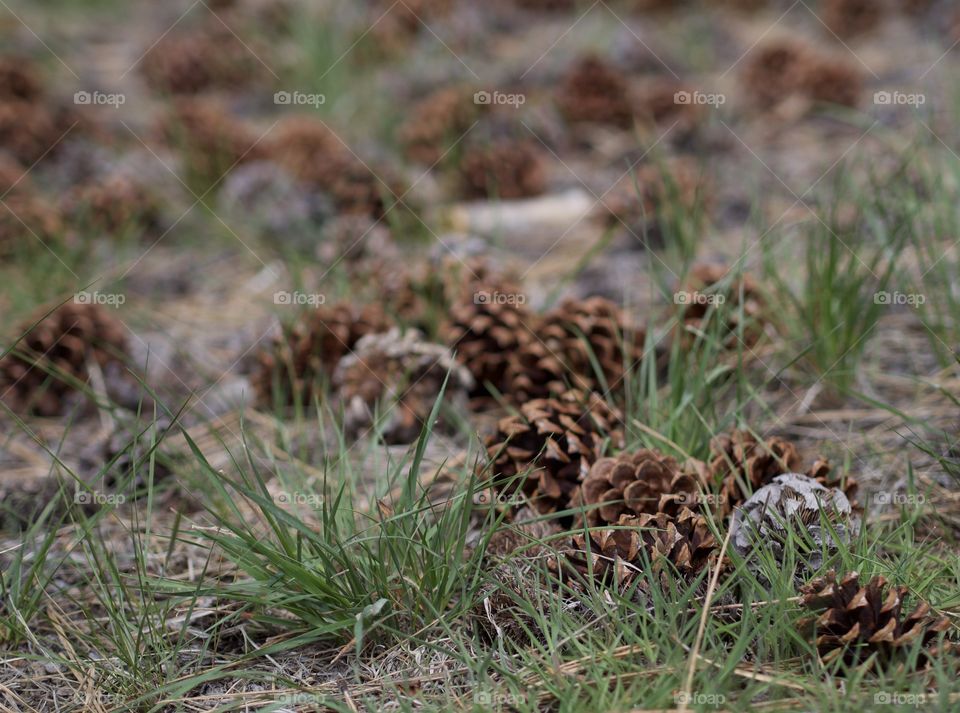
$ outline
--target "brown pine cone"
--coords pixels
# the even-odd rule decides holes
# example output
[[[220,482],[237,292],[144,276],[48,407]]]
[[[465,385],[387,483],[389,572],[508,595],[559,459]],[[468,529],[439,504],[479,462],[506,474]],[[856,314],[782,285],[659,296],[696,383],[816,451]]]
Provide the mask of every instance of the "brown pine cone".
[[[466,146],[458,170],[462,196],[467,199],[483,199],[487,198],[516,199],[540,195],[546,188],[546,175],[543,153],[531,140],[497,140],[490,145],[483,143]]]
[[[621,128],[628,128],[633,125],[634,112],[627,79],[620,71],[597,56],[585,56],[573,65],[562,82],[556,96],[557,105],[566,120],[572,123],[594,123],[611,125]]]
[[[81,223],[93,229],[113,236],[135,228],[141,236],[158,233],[162,220],[162,208],[158,196],[147,186],[126,175],[114,174],[101,182],[78,185],[64,197],[63,211],[73,221]]]
[[[161,121],[158,132],[164,141],[179,150],[190,174],[200,183],[204,191],[214,186],[235,166],[262,158],[262,145],[244,123],[233,117],[219,102],[198,98],[182,98],[177,100],[171,113]]]
[[[616,457],[603,458],[592,466],[580,489],[579,503],[590,508],[586,514],[587,525],[617,524],[623,516],[636,517],[647,514],[665,513],[673,516],[683,507],[694,509],[700,501],[700,495],[708,486],[708,471],[704,463],[695,460],[680,465],[676,460],[655,450],[642,449],[632,453],[623,452]]]
[[[49,151],[55,150],[58,141],[70,127],[61,113],[38,101],[10,100],[12,101],[0,101],[0,145],[22,163],[32,165]]]
[[[264,68],[254,52],[261,53],[264,48],[250,49],[235,35],[218,21],[214,20],[203,28],[184,33],[167,35],[148,50],[142,61],[141,70],[149,86],[157,92],[173,94],[196,94],[211,89],[235,89],[250,85],[262,77]]]
[[[741,346],[745,349],[755,346],[763,333],[762,319],[764,303],[756,282],[748,273],[732,281],[727,291],[718,291],[715,287],[729,275],[729,269],[723,265],[701,264],[694,267],[678,293],[681,297],[679,306],[682,310],[682,325],[685,341],[692,343],[699,332],[709,333],[716,319],[714,303],[721,298],[725,300],[722,313],[726,318],[720,333],[725,347],[734,350]],[[712,311],[715,316],[708,318]]]
[[[645,568],[645,558],[649,561],[654,573],[661,573],[667,567],[688,578],[697,576],[715,559],[718,552],[717,542],[705,517],[682,506],[674,516],[666,513],[646,514],[635,517],[624,515],[616,524],[618,528],[603,528],[588,530],[586,537],[582,532],[573,536],[571,548],[564,553],[565,565],[571,566],[583,576],[592,569],[594,575],[604,579],[612,578],[619,583],[628,583]]]
[[[19,253],[35,253],[37,249],[44,250],[44,245],[51,247],[63,238],[65,227],[61,214],[55,205],[51,205],[48,200],[28,190],[20,190],[20,183],[15,190],[4,198],[0,208],[0,257],[8,258]]]
[[[471,396],[481,400],[489,395],[488,384],[509,397],[516,385],[510,377],[511,368],[519,353],[525,350],[531,342],[536,340],[537,315],[527,308],[521,299],[498,299],[498,295],[517,296],[510,287],[481,287],[473,296],[457,301],[451,306],[449,320],[441,330],[445,342],[457,355],[458,360],[473,374],[475,386]],[[529,390],[522,389],[523,395],[519,397],[520,402],[531,396]],[[513,376],[519,371],[514,366]]]
[[[14,190],[21,193],[31,191],[33,188],[32,182],[24,167],[9,155],[0,153],[0,195],[5,195]]]
[[[579,388],[621,391],[626,387],[623,381],[625,370],[633,366],[642,356],[645,334],[643,330],[634,330],[618,305],[604,297],[592,297],[582,300],[567,300],[544,316],[542,324],[537,331],[549,354],[560,359],[572,382]],[[599,365],[605,383],[601,382],[595,365]]]
[[[360,338],[369,334],[385,331],[390,326],[381,308],[370,306],[359,309],[349,303],[342,302],[331,306],[323,306],[307,314],[281,337],[274,339],[272,345],[257,356],[257,364],[252,381],[260,402],[265,406],[288,405],[295,403],[309,404],[313,398],[318,383],[330,378],[340,359],[354,349]]]
[[[35,70],[32,62],[20,57],[5,55],[0,58],[0,101],[23,101],[32,102],[40,99],[44,91],[43,83]]]
[[[457,86],[438,89],[414,105],[399,129],[398,136],[407,157],[416,162],[432,165],[441,160],[444,155],[462,136],[471,127],[479,113],[480,108],[475,103],[469,89]]]
[[[487,439],[487,450],[492,462],[492,475],[496,486],[508,493],[521,492],[529,498],[533,507],[543,514],[571,508],[579,485],[592,464],[602,456],[608,441],[615,447],[623,446],[622,413],[607,404],[598,394],[571,390],[559,397],[528,401],[520,407],[520,413],[500,419],[497,433]],[[523,483],[515,482],[516,476],[527,475]]]
[[[822,659],[828,663],[840,658],[849,664],[861,663],[875,654],[881,663],[886,664],[906,656],[918,641],[922,647],[921,664],[948,654],[955,655],[960,649],[955,641],[957,632],[946,617],[933,615],[927,602],[919,601],[907,615],[903,613],[904,602],[910,594],[906,586],[889,586],[885,578],[877,575],[864,585],[854,570],[838,580],[835,571],[810,582],[801,589],[803,608],[815,612],[817,616],[801,620],[800,627],[816,636],[815,643]],[[945,632],[950,640],[938,644],[936,639]]]
[[[768,44],[751,52],[742,72],[742,79],[748,92],[755,103],[769,109],[791,97],[799,96],[808,100],[851,106],[857,105],[863,86],[862,76],[856,67],[835,57],[820,54],[809,48],[793,41],[781,41]]]
[[[692,99],[693,90],[671,78],[658,78],[644,83],[638,93],[636,101],[636,114],[662,130],[670,129],[669,138],[674,141],[682,141],[688,139],[703,121],[706,114],[706,106],[691,101],[678,101],[678,93],[684,93]]]
[[[344,405],[344,431],[351,440],[372,429],[377,414],[385,420],[377,426],[386,444],[413,443],[419,436],[445,384],[444,404],[465,410],[467,395],[473,385],[473,379],[465,368],[455,363],[452,353],[445,346],[427,343],[416,330],[408,330],[404,333],[395,328],[383,334],[370,334],[360,339],[352,352],[341,359],[333,375],[333,383]],[[383,410],[377,411],[378,403]]]
[[[26,323],[20,333],[25,335],[10,353],[0,359],[0,394],[11,409],[19,413],[32,413],[45,417],[59,416],[64,412],[71,397],[79,393],[70,380],[86,383],[89,379],[88,365],[94,361],[101,369],[114,362],[122,362],[127,352],[127,333],[122,323],[100,306],[67,302],[30,329],[32,322]]]
[[[802,459],[795,445],[779,437],[771,437],[762,442],[758,441],[748,430],[736,430],[728,434],[723,434],[711,440],[709,468],[715,485],[720,485],[721,501],[727,512],[744,502],[752,492],[784,473],[798,472],[802,464]]]
[[[876,27],[884,16],[884,4],[873,0],[822,0],[819,9],[819,15],[827,28],[841,38],[847,38],[868,32]]]

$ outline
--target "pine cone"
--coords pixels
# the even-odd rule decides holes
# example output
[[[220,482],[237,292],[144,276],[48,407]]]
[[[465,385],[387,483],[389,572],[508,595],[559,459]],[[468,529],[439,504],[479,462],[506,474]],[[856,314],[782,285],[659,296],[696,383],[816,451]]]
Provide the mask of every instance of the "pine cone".
[[[854,570],[838,580],[835,571],[814,580],[802,588],[801,606],[818,614],[801,621],[800,627],[816,635],[815,642],[820,656],[828,663],[840,658],[849,664],[860,663],[875,654],[881,663],[887,664],[905,656],[918,641],[923,648],[920,660],[921,664],[945,655],[954,654],[960,649],[955,641],[955,631],[946,617],[933,615],[927,602],[919,601],[907,615],[903,613],[904,603],[910,595],[906,586],[888,586],[887,579],[876,575],[865,585],[861,583],[859,573]],[[951,640],[938,644],[936,639],[946,632]]]
[[[570,508],[574,503],[575,494],[589,467],[601,457],[608,440],[616,447],[623,447],[622,414],[610,406],[597,394],[571,390],[559,397],[528,401],[520,407],[520,413],[500,420],[497,433],[487,439],[487,451],[491,458],[495,485],[512,493],[518,489],[529,498],[533,507],[543,514]],[[506,482],[529,471],[524,483]]]
[[[5,195],[12,191],[24,192],[33,188],[32,183],[23,166],[17,161],[10,156],[0,153],[0,195]]]
[[[410,111],[409,116],[401,125],[398,132],[399,139],[408,158],[419,163],[434,165],[454,145],[471,126],[479,114],[479,108],[474,102],[469,89],[456,86],[443,88],[432,93],[414,105]]]
[[[618,305],[603,297],[591,297],[584,300],[567,300],[546,315],[537,331],[549,354],[560,361],[577,388],[611,390],[624,390],[623,378],[626,370],[634,365],[642,356],[645,333],[641,330],[632,330],[625,315]],[[595,365],[599,365],[605,383],[601,383]]]
[[[735,351],[742,343],[744,350],[755,346],[763,332],[761,320],[764,304],[755,280],[747,273],[732,281],[727,291],[718,292],[715,287],[729,275],[729,269],[722,265],[703,264],[694,267],[680,291],[685,298],[682,308],[684,339],[692,343],[697,333],[712,331],[707,317],[714,310],[713,303],[722,295],[726,301],[723,311],[726,321],[719,330],[725,347]],[[741,311],[744,322],[741,330]],[[709,321],[716,320],[714,315]]]
[[[820,17],[829,29],[841,38],[847,38],[862,34],[874,29],[880,22],[884,13],[883,4],[872,0],[822,0],[819,10]]]
[[[479,288],[473,299],[463,299],[451,305],[449,322],[441,329],[445,341],[474,377],[475,386],[471,396],[477,399],[489,397],[488,384],[507,397],[514,393],[520,403],[531,397],[534,392],[532,384],[522,383],[526,370],[518,367],[519,354],[527,352],[536,341],[537,315],[528,309],[522,301],[493,299],[495,295],[514,294],[508,286],[492,288]]]
[[[629,87],[626,77],[618,70],[597,56],[587,56],[582,58],[569,70],[558,91],[556,99],[559,110],[570,123],[595,123],[612,125],[621,128],[629,128],[633,123],[633,105],[629,93]]]
[[[331,129],[322,122],[305,116],[293,116],[282,121],[266,141],[265,152],[269,158],[288,171],[294,178],[311,187],[329,194],[339,212],[370,215],[375,218],[381,218],[385,209],[384,195],[392,200],[404,193],[388,173],[378,167],[377,174],[385,177],[386,184],[346,149]]]
[[[272,346],[258,355],[256,372],[252,380],[261,403],[272,407],[279,401],[288,405],[295,403],[310,404],[318,382],[331,376],[340,359],[352,350],[363,336],[387,330],[389,325],[381,309],[371,306],[359,309],[348,303],[340,303],[330,306],[323,306],[309,313],[283,336],[274,340]]]
[[[395,328],[385,333],[367,335],[356,343],[353,353],[345,355],[338,364],[333,376],[333,384],[345,406],[344,430],[349,438],[356,438],[373,425],[378,402],[387,421],[378,427],[385,442],[391,445],[416,442],[446,382],[444,400],[446,405],[465,410],[467,395],[474,383],[468,371],[454,361],[452,353],[444,346],[426,342],[417,330],[408,330],[404,333]]]
[[[635,517],[660,513],[674,515],[683,507],[694,509],[701,499],[700,494],[707,488],[708,476],[706,465],[698,461],[680,464],[674,459],[655,450],[643,449],[632,453],[621,453],[615,458],[603,458],[592,466],[580,489],[579,503],[589,508],[586,514],[587,524],[593,527],[606,524],[617,524],[623,516]]]
[[[663,512],[632,517],[624,514],[617,523],[617,528],[590,529],[586,536],[582,533],[572,536],[572,547],[563,553],[567,564],[584,576],[592,569],[594,575],[604,579],[611,578],[620,583],[628,583],[645,568],[645,559],[650,562],[653,573],[662,573],[666,567],[689,579],[698,575],[716,558],[718,547],[706,517],[682,506],[673,517]]]
[[[801,472],[827,488],[839,488],[856,509],[855,497],[858,487],[856,480],[848,476],[842,483],[838,476],[832,472],[829,460],[820,456],[807,471],[802,471],[802,459],[796,446],[790,442],[775,436],[760,442],[748,430],[735,430],[728,434],[719,435],[711,441],[709,467],[713,485],[720,487],[720,501],[727,513],[744,502],[755,491],[781,474]]]
[[[27,190],[19,190],[19,184],[17,189],[5,197],[0,205],[0,257],[7,259],[20,253],[29,254],[34,253],[38,248],[43,251],[43,245],[51,246],[62,239],[65,229],[61,214],[56,206],[52,205],[44,198]]]
[[[70,127],[70,123],[65,123],[65,116],[39,101],[10,100],[0,102],[0,145],[22,163],[32,165],[51,150],[55,150],[59,139]]]
[[[492,145],[475,144],[465,148],[459,167],[459,175],[463,197],[467,199],[481,199],[488,198],[515,199],[535,196],[543,193],[546,183],[546,176],[543,154],[532,141],[520,140],[497,140]]]
[[[203,99],[183,98],[175,102],[173,110],[160,124],[159,132],[163,140],[179,150],[190,173],[202,186],[203,191],[215,186],[235,166],[262,158],[262,149],[255,135],[251,133],[245,124],[236,119],[218,102]]]
[[[636,101],[636,114],[657,127],[670,127],[670,138],[682,141],[688,139],[705,118],[706,110],[703,105],[690,101],[685,103],[677,101],[677,94],[683,92],[691,94],[693,90],[671,78],[659,78],[645,82],[639,91]]]
[[[235,89],[250,85],[263,76],[263,68],[256,56],[237,36],[218,21],[212,21],[204,28],[180,34],[171,34],[164,37],[148,50],[142,61],[141,70],[149,86],[155,91],[177,95],[196,94],[213,88],[226,89]]]
[[[856,67],[835,57],[820,54],[807,47],[791,41],[786,41],[766,45],[753,51],[745,65],[742,76],[748,92],[756,103],[768,108],[794,96],[799,96],[811,101],[817,101],[855,107],[862,92],[863,85],[862,76]]]
[[[44,92],[43,83],[35,70],[34,64],[29,60],[20,57],[5,55],[0,58],[0,102],[13,101],[23,101],[32,102],[38,100]]]
[[[13,411],[21,413],[33,413],[46,417],[58,416],[66,410],[68,399],[78,392],[69,380],[85,383],[89,380],[88,364],[94,360],[102,369],[112,362],[122,361],[126,353],[127,335],[122,323],[100,306],[70,302],[61,306],[31,329],[28,323],[20,332],[26,334],[17,344],[13,351],[0,359],[0,393]]]
[[[150,235],[159,232],[162,221],[162,207],[158,197],[145,185],[123,174],[115,174],[100,182],[77,186],[65,196],[63,211],[72,221],[81,223],[94,230],[112,235],[116,235],[135,228],[140,235]]]

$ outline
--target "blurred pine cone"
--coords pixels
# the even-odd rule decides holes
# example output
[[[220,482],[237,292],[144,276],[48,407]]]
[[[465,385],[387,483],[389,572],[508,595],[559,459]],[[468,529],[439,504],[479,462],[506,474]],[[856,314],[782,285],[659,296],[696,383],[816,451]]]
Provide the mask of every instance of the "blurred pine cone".
[[[196,98],[181,98],[176,101],[170,114],[159,124],[159,132],[164,141],[178,149],[190,173],[201,184],[203,192],[213,187],[235,166],[262,158],[262,147],[246,125],[231,115],[219,102]]]
[[[619,524],[622,516],[635,517],[660,513],[676,515],[683,506],[694,510],[701,500],[700,494],[708,488],[709,474],[705,464],[696,460],[681,464],[674,459],[655,450],[642,449],[632,453],[626,452],[599,460],[592,466],[581,486],[578,503],[590,508],[586,513],[586,522],[590,527]]]
[[[447,407],[465,409],[467,396],[474,382],[468,371],[456,363],[451,352],[444,346],[426,342],[416,330],[402,331],[394,328],[384,334],[370,334],[360,339],[352,352],[341,359],[333,375],[333,383],[344,405],[344,430],[348,438],[354,439],[373,426],[377,415],[384,416],[384,422],[376,425],[385,442],[391,445],[416,442],[446,382],[443,401]],[[379,403],[384,411],[376,411]],[[448,424],[441,419],[440,427]]]
[[[52,247],[63,239],[65,231],[65,225],[57,206],[51,204],[46,198],[26,189],[21,189],[22,182],[14,191],[4,197],[0,209],[0,257],[7,259],[19,253],[31,253],[38,249],[42,250],[44,245]]]
[[[475,104],[468,88],[455,86],[442,88],[433,92],[415,104],[398,130],[398,137],[407,157],[411,160],[425,164],[434,165],[454,145],[471,126],[479,114],[480,107]]]
[[[24,335],[13,350],[0,360],[0,395],[13,411],[20,413],[33,413],[46,418],[61,415],[66,409],[71,398],[79,393],[70,380],[86,383],[90,377],[88,365],[95,362],[101,369],[114,362],[122,362],[127,352],[127,333],[122,323],[98,305],[69,302],[59,307],[33,327],[26,323],[20,332]]]
[[[807,47],[792,41],[782,41],[768,44],[751,52],[742,72],[742,79],[748,92],[756,104],[770,108],[791,97],[799,96],[811,101],[831,103],[853,107],[858,103],[863,87],[863,78],[858,69],[849,63],[836,57],[820,54]]]
[[[236,89],[248,86],[263,76],[263,67],[253,50],[249,49],[237,36],[219,21],[211,21],[201,28],[187,32],[168,34],[147,50],[141,64],[141,70],[149,86],[155,91],[177,95],[196,94],[211,89]],[[256,53],[264,50],[258,47]]]
[[[692,100],[693,90],[675,79],[669,78],[658,78],[645,82],[638,91],[635,103],[635,112],[638,117],[645,119],[660,130],[669,129],[669,139],[675,142],[688,140],[706,116],[706,107]],[[678,100],[678,95],[685,95],[689,101]]]
[[[20,57],[3,54],[0,58],[0,101],[26,101],[31,102],[39,99],[44,92],[43,83],[34,68],[34,64],[30,60]]]
[[[736,350],[741,344],[745,350],[756,345],[763,333],[763,319],[764,302],[754,279],[747,273],[733,280],[727,290],[718,290],[717,286],[730,274],[728,267],[716,264],[701,264],[694,266],[678,293],[681,297],[683,340],[692,342],[700,332],[711,333],[710,324],[715,322],[716,317],[707,318],[719,309],[726,321],[720,326],[720,337],[726,348]],[[722,301],[722,309],[718,304]]]
[[[480,143],[467,146],[460,161],[459,174],[462,196],[467,199],[483,199],[487,198],[516,199],[540,195],[545,190],[546,176],[543,152],[530,140],[498,140],[490,144]]]
[[[622,413],[607,404],[598,394],[571,390],[559,397],[531,400],[521,405],[519,414],[500,419],[497,433],[487,439],[487,450],[492,461],[492,475],[496,486],[511,492],[521,492],[530,499],[532,507],[543,514],[570,508],[580,483],[586,475],[590,466],[602,456],[608,442],[615,447],[623,447]],[[528,474],[524,482],[508,482],[523,474]]]
[[[384,214],[386,202],[395,200],[403,193],[389,172],[377,167],[376,174],[349,151],[329,127],[321,121],[305,116],[292,116],[281,121],[265,142],[264,153],[272,160],[289,172],[294,178],[311,187],[327,193],[331,196],[338,211],[354,214],[364,214],[378,219]]]
[[[56,149],[58,140],[67,132],[72,122],[68,121],[65,113],[49,106],[38,100],[8,100],[0,102],[0,145],[22,163],[32,165],[48,152]]]
[[[629,128],[633,123],[634,112],[627,79],[620,71],[597,56],[589,55],[580,59],[570,68],[562,81],[556,96],[556,100],[559,110],[569,122],[576,123],[586,122],[612,125],[621,128]]]
[[[154,235],[160,231],[163,218],[163,209],[159,197],[147,186],[125,174],[115,173],[102,181],[78,185],[66,194],[62,210],[73,222],[110,235],[117,235],[135,229],[140,236]]]
[[[883,17],[885,8],[883,3],[876,0],[822,0],[819,9],[819,14],[823,22],[833,33],[842,38],[848,38],[865,33],[877,27]]]
[[[252,381],[261,403],[266,406],[289,405],[294,403],[309,404],[313,398],[319,383],[330,378],[340,359],[354,348],[361,337],[386,330],[390,326],[381,308],[372,305],[360,309],[348,303],[342,302],[331,306],[324,305],[310,312],[286,331],[283,336],[274,339],[271,346],[257,355],[257,364]]]
[[[852,571],[838,580],[836,573],[831,571],[824,577],[815,579],[802,588],[801,606],[817,615],[800,621],[800,628],[816,636],[815,641],[819,654],[826,664],[840,658],[851,665],[863,662],[875,654],[881,664],[887,664],[904,658],[914,645],[922,647],[918,663],[923,664],[946,655],[955,655],[960,649],[955,641],[957,633],[947,617],[933,615],[929,605],[921,600],[905,615],[904,605],[910,594],[906,586],[890,586],[884,577],[878,575],[863,585],[858,572]],[[949,640],[937,643],[941,634],[948,634]]]

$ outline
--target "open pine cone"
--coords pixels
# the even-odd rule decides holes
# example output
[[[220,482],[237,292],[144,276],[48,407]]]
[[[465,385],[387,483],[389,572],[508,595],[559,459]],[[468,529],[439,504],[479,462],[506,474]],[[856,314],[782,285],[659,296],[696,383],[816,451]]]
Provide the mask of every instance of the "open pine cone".
[[[706,517],[682,506],[674,516],[666,513],[645,514],[635,517],[624,515],[616,524],[617,528],[598,528],[574,535],[570,547],[563,554],[562,567],[571,567],[583,576],[591,572],[602,579],[611,578],[618,583],[626,584],[645,569],[645,559],[649,561],[654,573],[661,573],[667,566],[688,579],[697,576],[715,559],[718,551],[717,543]]]
[[[633,123],[634,112],[627,79],[620,71],[597,56],[587,56],[582,58],[571,67],[563,80],[556,96],[556,102],[561,113],[570,123],[594,123],[611,125],[621,128],[629,128]]]
[[[126,354],[127,334],[122,323],[101,306],[71,302],[61,306],[30,329],[27,323],[20,332],[25,334],[12,351],[0,360],[0,395],[12,410],[21,413],[32,413],[46,417],[58,416],[66,410],[72,397],[79,394],[71,380],[86,383],[90,378],[89,365],[95,364],[102,369],[113,363],[122,362]]]
[[[644,330],[633,330],[621,308],[615,303],[603,297],[591,297],[584,300],[567,300],[545,315],[538,332],[549,353],[560,360],[569,378],[577,388],[612,390],[622,390],[625,371],[641,358],[645,336]],[[599,366],[605,385],[598,377],[595,362]]]
[[[759,488],[772,482],[774,478],[785,473],[803,472],[801,455],[794,444],[782,438],[774,436],[760,442],[747,430],[735,430],[728,434],[722,434],[711,440],[709,468],[714,487],[719,485],[720,501],[725,513],[745,502],[750,495]],[[855,503],[857,484],[854,479],[848,477],[842,485],[832,472],[829,462],[826,458],[821,457],[804,473],[827,488],[840,487],[851,503]]]
[[[368,334],[356,343],[354,351],[341,359],[333,375],[333,382],[345,407],[344,430],[351,439],[373,426],[377,404],[381,404],[386,422],[380,426],[384,442],[391,444],[411,443],[417,439],[445,384],[444,401],[448,405],[465,409],[467,396],[473,381],[468,371],[454,361],[453,356],[445,346],[426,342],[416,330],[408,330],[404,333],[395,328],[383,334]]]
[[[490,145],[483,143],[473,144],[465,148],[458,170],[463,198],[468,199],[482,199],[486,198],[515,199],[536,196],[544,192],[546,181],[543,153],[532,140],[496,140]]]
[[[0,56],[0,101],[20,100],[27,101],[33,101],[40,98],[43,92],[43,83],[29,60],[19,57],[8,55]]]
[[[529,498],[533,507],[542,514],[570,508],[574,503],[575,493],[590,467],[602,456],[608,442],[617,447],[623,446],[622,414],[611,407],[597,394],[571,390],[559,397],[527,401],[520,408],[520,413],[500,419],[497,433],[487,439],[487,450],[492,461],[492,474],[496,485],[513,492],[518,489]],[[524,483],[506,482],[530,471]]]
[[[258,354],[255,372],[252,381],[261,403],[270,406],[275,405],[278,400],[286,404],[310,402],[320,381],[331,376],[340,359],[354,348],[361,337],[389,329],[389,324],[381,309],[371,306],[359,309],[348,303],[340,303],[330,306],[325,305],[307,314],[281,337],[274,339],[271,347]]]
[[[632,453],[624,452],[615,457],[602,458],[591,467],[580,489],[579,503],[590,509],[586,513],[586,523],[591,526],[619,523],[622,516],[635,517],[660,513],[675,515],[684,507],[696,509],[701,493],[707,488],[708,474],[705,464],[694,460],[681,464],[674,459],[655,450],[642,449]]]
[[[906,615],[902,609],[910,591],[904,586],[888,586],[887,579],[876,575],[867,584],[862,583],[858,572],[852,571],[838,580],[835,571],[810,582],[802,588],[801,607],[816,613],[815,617],[804,619],[800,626],[816,635],[815,644],[825,663],[841,658],[849,664],[860,663],[875,654],[884,665],[902,657],[915,645],[923,647],[920,663],[960,650],[954,640],[937,643],[939,635],[949,631],[955,639],[955,631],[946,617],[933,615],[928,604],[920,600]]]

